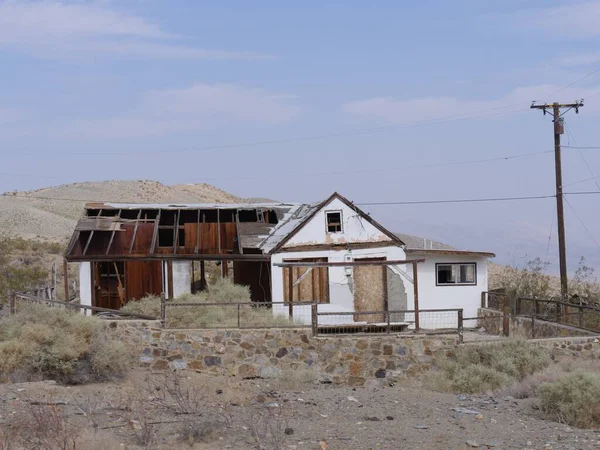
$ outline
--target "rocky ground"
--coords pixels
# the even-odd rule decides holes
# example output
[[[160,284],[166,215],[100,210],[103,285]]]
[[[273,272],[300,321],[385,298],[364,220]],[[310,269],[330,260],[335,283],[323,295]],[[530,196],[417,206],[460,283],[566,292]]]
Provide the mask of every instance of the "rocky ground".
[[[70,437],[77,436],[78,447],[92,450],[120,448],[127,449],[156,448],[234,449],[271,448],[288,449],[472,449],[600,449],[600,430],[580,430],[539,418],[533,400],[517,400],[511,397],[469,396],[438,393],[421,389],[416,380],[392,386],[378,380],[369,381],[363,389],[304,383],[300,380],[277,381],[224,379],[185,371],[182,385],[174,390],[183,395],[171,397],[164,403],[157,401],[166,390],[173,393],[162,376],[138,370],[125,382],[65,388],[49,382],[0,385],[0,429],[14,441],[18,435],[35,429],[38,435],[47,427],[59,425]],[[182,431],[189,419],[197,425],[193,427],[200,442],[191,443]],[[183,404],[194,410],[194,418],[176,409]]]

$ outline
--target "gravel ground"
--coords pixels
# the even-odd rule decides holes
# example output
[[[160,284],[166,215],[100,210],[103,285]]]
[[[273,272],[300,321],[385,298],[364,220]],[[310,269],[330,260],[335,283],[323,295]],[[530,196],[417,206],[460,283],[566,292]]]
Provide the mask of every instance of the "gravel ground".
[[[148,448],[140,444],[140,412],[136,411],[131,400],[149,374],[138,369],[126,382],[74,387],[57,386],[51,382],[0,385],[0,429],[8,431],[16,416],[31,409],[34,401],[66,403],[52,408],[59,408],[61,413],[90,444],[78,447],[92,450],[118,448],[195,449],[258,449],[253,433],[261,434],[261,421],[268,417],[267,425],[276,431],[272,434],[283,440],[281,449],[466,449],[470,448],[521,449],[600,449],[600,430],[580,430],[538,418],[531,400],[516,400],[510,397],[462,396],[432,392],[420,389],[413,380],[405,385],[387,385],[374,380],[363,388],[336,387],[329,385],[270,383],[260,380],[235,381],[231,379],[211,377],[193,372],[185,373],[187,385],[200,387],[203,393],[200,408],[207,423],[219,415],[223,405],[227,405],[227,413],[214,423],[203,442],[192,445],[182,442],[177,430],[181,416],[157,413],[149,409],[151,419],[161,423],[152,426],[157,435],[157,442]],[[152,395],[145,391],[140,395],[149,403]],[[274,448],[266,438],[261,441],[268,448]]]

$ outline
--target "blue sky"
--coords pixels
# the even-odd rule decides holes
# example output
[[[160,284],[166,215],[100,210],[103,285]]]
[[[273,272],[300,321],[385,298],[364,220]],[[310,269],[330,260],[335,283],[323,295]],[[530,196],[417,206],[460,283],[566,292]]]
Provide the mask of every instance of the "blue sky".
[[[337,190],[358,203],[369,202],[544,195],[554,193],[553,154],[552,127],[549,117],[528,109],[532,100],[570,102],[584,97],[586,103],[579,116],[570,111],[565,117],[570,134],[563,137],[566,145],[600,146],[597,124],[600,114],[600,72],[581,79],[600,67],[600,2],[504,1],[340,2],[220,2],[147,0],[99,1],[0,1],[0,155],[0,191],[32,189],[76,181],[112,179],[155,179],[169,184],[207,182],[242,196],[264,197],[288,201],[317,201]],[[365,208],[390,229],[430,237],[462,247],[494,251],[502,264],[536,256],[557,261],[553,199],[528,201],[442,205],[370,206]],[[600,243],[600,195],[569,196],[566,207],[570,267],[582,256],[600,270],[600,250],[581,222]],[[567,191],[599,191],[593,176],[600,176],[600,150],[564,149],[564,181]],[[518,155],[515,159],[459,164],[445,164]]]

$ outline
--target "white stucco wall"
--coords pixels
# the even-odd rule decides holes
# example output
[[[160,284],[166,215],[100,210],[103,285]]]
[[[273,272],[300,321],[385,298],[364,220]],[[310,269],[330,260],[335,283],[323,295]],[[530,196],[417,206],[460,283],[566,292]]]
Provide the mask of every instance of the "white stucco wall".
[[[92,306],[91,302],[92,298],[91,285],[91,262],[83,262],[79,264],[79,291],[80,303],[83,305]],[[87,315],[91,315],[91,311],[87,310]],[[82,310],[82,312],[86,313],[86,310]]]
[[[191,261],[173,261],[173,295],[175,299],[184,294],[191,294]],[[163,261],[163,291],[165,295],[168,299],[169,288],[168,275],[168,265],[167,261]]]
[[[329,244],[337,244],[367,242],[382,242],[391,241],[391,239],[363,218],[355,211],[338,199],[333,199],[329,204],[324,207],[289,240],[284,246],[284,248],[294,247],[304,245]],[[342,232],[338,233],[328,233],[326,226],[326,218],[325,216],[327,211],[342,211]]]
[[[353,259],[368,258],[379,258],[384,257],[389,260],[405,260],[405,253],[402,248],[394,246],[374,249],[336,250],[293,252],[280,253],[272,255],[271,264],[273,302],[284,302],[284,291],[283,268],[273,265],[291,259],[316,258],[326,258],[330,262],[343,262],[349,253]],[[354,296],[349,281],[353,280],[352,275],[349,279],[346,267],[329,267],[329,304],[318,304],[318,312],[354,312]],[[320,324],[354,323],[352,315],[346,316],[322,316],[318,319]],[[294,306],[294,319],[300,319],[308,325],[311,321],[311,311],[310,306]],[[274,313],[287,316],[288,312],[287,305],[274,306]],[[406,291],[412,291],[412,285],[404,277],[403,281],[406,287]],[[400,265],[398,269],[406,272],[406,266]],[[352,274],[352,269],[350,268],[349,273]]]
[[[426,262],[418,264],[419,309],[435,309],[462,308],[464,317],[476,317],[480,302],[482,291],[487,291],[488,285],[488,258],[484,256],[446,255],[416,254],[411,252],[409,259],[425,258]],[[436,286],[436,263],[476,263],[477,275],[477,284],[466,286]],[[421,328],[445,328],[447,324],[453,327],[457,324],[455,317],[451,317],[446,313],[423,313],[420,318]],[[408,305],[410,310],[414,309],[414,297],[410,291],[408,298]],[[464,327],[476,327],[476,321],[465,321]]]
[[[175,299],[184,294],[191,294],[191,261],[173,261],[173,292]]]

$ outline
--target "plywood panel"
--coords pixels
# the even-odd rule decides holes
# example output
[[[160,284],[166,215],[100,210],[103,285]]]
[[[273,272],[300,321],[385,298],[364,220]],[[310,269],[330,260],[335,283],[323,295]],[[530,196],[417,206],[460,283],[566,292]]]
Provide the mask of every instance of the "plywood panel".
[[[140,299],[147,295],[161,295],[162,291],[162,272],[161,261],[127,261],[125,266],[126,294],[126,300],[128,301],[136,299]]]
[[[319,303],[329,303],[329,290],[328,267],[313,267],[310,273],[304,277],[301,281],[294,286],[293,291],[293,301],[300,302],[298,301],[309,302],[315,301]],[[294,268],[285,267],[283,271],[284,301],[289,301],[289,271],[293,270],[293,283],[295,283],[310,269],[307,267],[292,267]],[[303,259],[295,261],[311,262],[318,261],[326,261],[326,259]]]
[[[223,254],[233,251],[238,253],[234,250],[238,247],[234,245],[236,234],[236,230],[235,223],[200,223],[200,241],[198,245],[198,251],[202,254],[219,254],[219,233],[220,235],[220,249]],[[187,223],[184,225],[185,233],[185,247],[184,251],[187,255],[193,253],[198,239],[198,224],[192,223]]]
[[[386,307],[387,297],[386,266],[356,266],[353,268],[354,286],[354,308],[356,312],[367,311],[384,311]],[[358,315],[354,315],[354,320],[358,322],[366,322],[370,323],[377,322],[383,322],[385,318],[384,314],[378,314]]]

